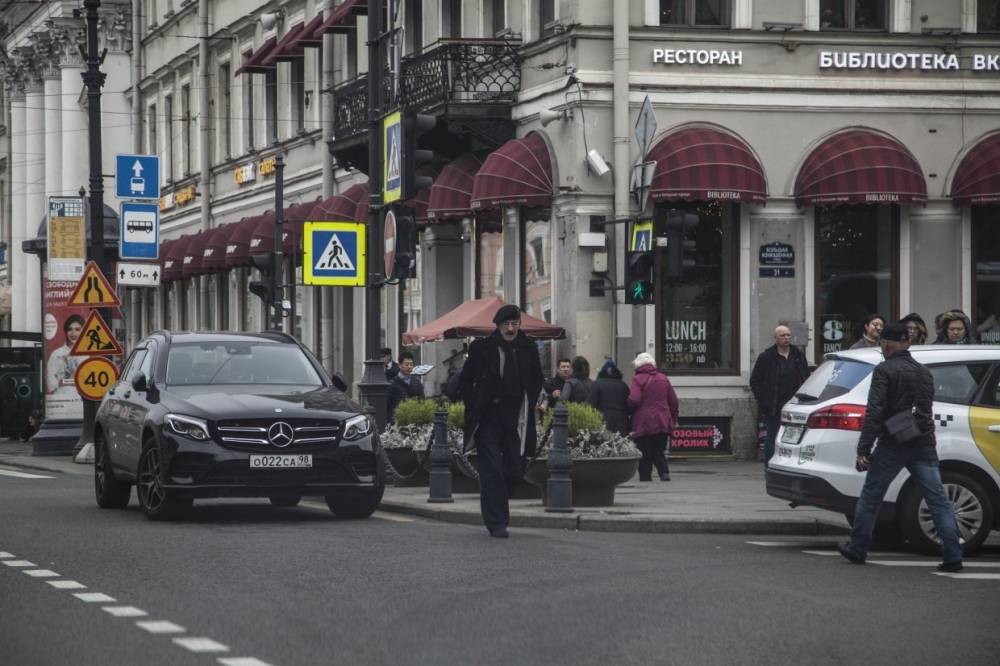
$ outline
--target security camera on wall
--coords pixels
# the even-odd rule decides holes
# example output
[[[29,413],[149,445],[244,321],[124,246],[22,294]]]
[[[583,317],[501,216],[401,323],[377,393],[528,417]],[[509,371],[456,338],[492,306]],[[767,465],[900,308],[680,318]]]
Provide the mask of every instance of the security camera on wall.
[[[597,176],[603,176],[610,171],[610,167],[596,149],[591,149],[587,154],[587,161],[590,167]]]
[[[267,31],[273,29],[279,21],[281,17],[281,13],[274,11],[276,12],[270,12],[262,13],[259,17],[260,22],[264,30]]]

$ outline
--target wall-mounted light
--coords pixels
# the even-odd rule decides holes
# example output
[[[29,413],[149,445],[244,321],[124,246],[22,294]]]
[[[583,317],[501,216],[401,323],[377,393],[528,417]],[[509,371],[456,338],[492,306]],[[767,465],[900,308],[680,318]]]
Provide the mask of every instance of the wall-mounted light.
[[[285,11],[282,7],[274,11],[265,12],[260,14],[259,19],[262,26],[265,30],[271,30],[279,23],[283,21],[285,15]]]

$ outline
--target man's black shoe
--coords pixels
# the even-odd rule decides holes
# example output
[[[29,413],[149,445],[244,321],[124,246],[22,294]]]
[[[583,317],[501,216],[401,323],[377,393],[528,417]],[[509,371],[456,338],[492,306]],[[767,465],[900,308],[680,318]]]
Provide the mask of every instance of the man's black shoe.
[[[954,562],[943,562],[937,566],[937,571],[942,572],[948,572],[953,573],[961,571],[963,568],[963,561],[956,561]]]
[[[845,542],[837,545],[838,552],[846,559],[852,563],[860,565],[865,563],[865,556],[858,554],[850,548],[850,544]]]
[[[490,536],[498,538],[508,538],[509,534],[508,530],[504,527],[505,528],[501,528],[494,530],[490,530]]]

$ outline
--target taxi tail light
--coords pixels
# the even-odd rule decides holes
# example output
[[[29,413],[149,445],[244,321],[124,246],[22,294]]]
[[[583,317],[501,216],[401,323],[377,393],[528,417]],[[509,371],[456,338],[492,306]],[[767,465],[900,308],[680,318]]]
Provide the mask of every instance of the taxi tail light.
[[[863,427],[866,413],[866,406],[854,404],[836,404],[819,410],[809,415],[806,426],[811,429],[832,429],[852,431],[861,431]]]

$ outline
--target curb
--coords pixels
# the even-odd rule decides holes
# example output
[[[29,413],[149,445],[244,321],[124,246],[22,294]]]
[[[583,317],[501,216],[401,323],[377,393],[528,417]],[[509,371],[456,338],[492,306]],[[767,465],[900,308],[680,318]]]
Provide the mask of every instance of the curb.
[[[59,465],[47,465],[31,461],[25,462],[24,456],[14,456],[8,457],[0,454],[0,465],[4,465],[37,471],[41,471],[53,473],[87,475],[91,474],[92,464],[66,463]],[[67,466],[72,464],[72,468]]]
[[[760,520],[679,518],[664,517],[648,514],[616,515],[580,513],[564,514],[543,514],[523,513],[512,507],[510,521],[511,527],[523,527],[601,532],[679,534],[703,533],[708,534],[763,534],[807,536],[847,534],[848,530],[842,526],[816,519],[798,520],[786,520],[764,519]],[[482,525],[480,513],[455,509],[443,508],[439,505],[423,506],[383,499],[378,509],[386,512],[417,516],[449,523],[472,525]]]

